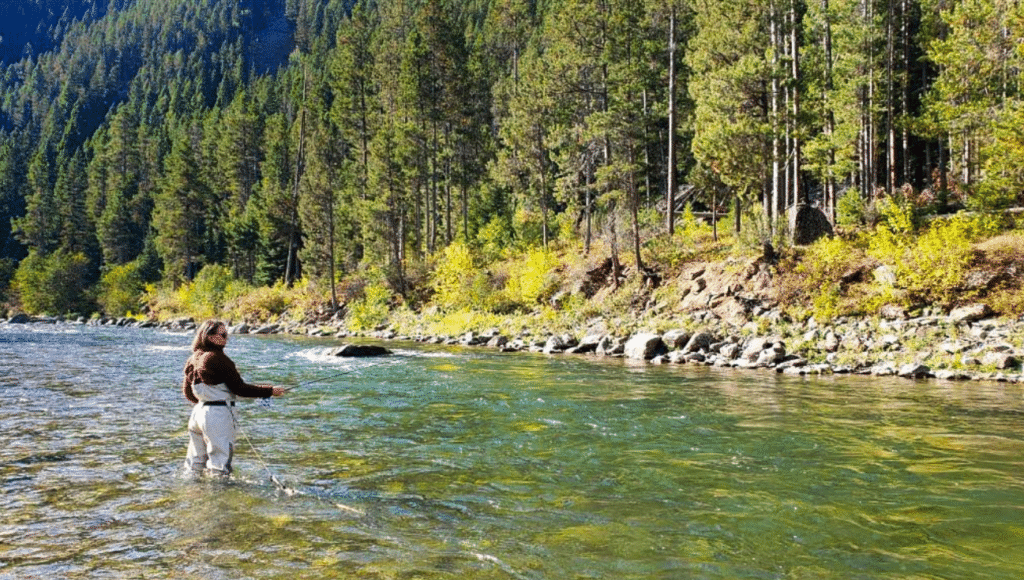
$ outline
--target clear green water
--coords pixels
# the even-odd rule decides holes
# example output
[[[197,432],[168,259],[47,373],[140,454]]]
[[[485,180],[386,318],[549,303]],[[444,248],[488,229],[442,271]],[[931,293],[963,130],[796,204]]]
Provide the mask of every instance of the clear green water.
[[[240,410],[246,439],[240,439],[234,483],[191,482],[180,477],[189,408],[177,390],[190,336],[141,330],[2,325],[0,339],[0,579],[76,578],[665,579],[787,578],[1014,579],[1024,577],[1024,403],[1020,386],[935,383],[843,377],[809,380],[711,370],[404,345],[389,359],[353,361],[322,356],[328,340],[233,337],[227,349],[249,381],[295,384],[353,371],[343,377],[302,387],[267,408],[249,404]],[[278,491],[259,456],[276,476],[299,493]]]

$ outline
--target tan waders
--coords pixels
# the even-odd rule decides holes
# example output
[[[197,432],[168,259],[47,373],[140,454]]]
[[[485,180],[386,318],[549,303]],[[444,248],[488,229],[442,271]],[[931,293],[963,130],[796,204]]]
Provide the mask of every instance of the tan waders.
[[[205,473],[209,475],[224,477],[229,476],[232,470],[231,464],[236,437],[235,404],[236,396],[229,391],[225,385],[206,385],[202,383],[197,383],[192,386],[193,392],[200,402],[193,407],[188,426],[190,440],[187,453],[186,466],[195,474]]]

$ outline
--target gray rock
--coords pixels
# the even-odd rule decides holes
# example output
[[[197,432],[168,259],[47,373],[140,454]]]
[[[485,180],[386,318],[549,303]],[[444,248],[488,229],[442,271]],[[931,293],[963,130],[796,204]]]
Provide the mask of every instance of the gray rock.
[[[651,333],[640,333],[630,338],[626,343],[624,349],[624,353],[627,358],[639,360],[645,360],[650,359],[659,354],[662,354],[667,351],[660,335]]]
[[[966,350],[966,346],[961,343],[957,342],[946,341],[940,344],[938,348],[944,352],[948,354],[957,354],[962,352]]]
[[[768,340],[762,337],[754,337],[748,341],[742,352],[741,357],[746,360],[752,361],[756,361],[760,355],[761,352],[767,348],[770,344]]]
[[[595,351],[598,354],[608,356],[623,354],[625,345],[625,341],[622,339],[608,335],[603,337],[602,337]]]
[[[829,331],[825,336],[822,344],[822,348],[827,352],[835,352],[839,347],[841,343],[841,339],[836,333]]]
[[[1018,366],[1019,362],[1017,358],[1011,354],[1006,352],[991,352],[984,355],[981,362],[985,365],[989,366],[993,366],[997,369],[1002,370],[1006,370],[1014,368]]]
[[[756,362],[762,366],[773,366],[783,361],[786,356],[785,347],[780,343],[774,343],[771,347],[766,349],[759,354]]]
[[[956,323],[973,322],[984,318],[993,314],[991,309],[987,304],[977,303],[957,308],[950,312],[949,318],[952,322]]]
[[[880,344],[885,348],[890,350],[894,350],[900,348],[901,342],[899,336],[892,334],[887,334],[880,338]]]
[[[964,280],[963,289],[969,291],[978,291],[991,289],[999,282],[1006,278],[1006,272],[983,270],[981,271],[972,271],[968,273]]]
[[[596,351],[601,339],[601,335],[595,334],[591,334],[583,337],[583,338],[575,348],[575,352],[580,353],[587,353]]]
[[[8,323],[13,324],[25,324],[31,322],[31,317],[24,313],[20,313],[11,317],[8,321]]]
[[[493,348],[502,348],[506,346],[509,341],[508,337],[499,334],[491,337],[487,342],[487,346]]]
[[[262,326],[253,331],[253,334],[261,335],[266,334],[271,334],[279,331],[280,326],[276,324],[271,324]]]
[[[883,285],[892,286],[896,284],[897,278],[894,270],[885,264],[874,269],[873,273],[876,281]]]
[[[671,350],[682,348],[688,342],[691,337],[691,333],[685,330],[679,329],[674,329],[666,332],[662,337],[662,339],[666,346]]]
[[[723,358],[731,360],[735,359],[739,356],[741,352],[741,348],[738,344],[732,343],[728,343],[719,348],[719,353]]]
[[[542,352],[546,354],[552,354],[565,351],[568,346],[562,337],[553,335],[548,338],[544,344]]]
[[[904,308],[900,306],[891,304],[886,304],[880,308],[879,315],[886,320],[904,320],[908,318],[908,314]]]
[[[908,378],[923,378],[929,376],[931,372],[930,368],[925,365],[917,363],[910,363],[901,366],[899,369],[897,374],[901,377]]]
[[[979,366],[982,364],[980,359],[976,357],[971,355],[963,354],[961,357],[961,364],[965,366]]]
[[[701,331],[692,336],[683,348],[684,353],[696,352],[703,349],[706,350],[714,340],[714,336],[709,332],[705,331]]]
[[[897,374],[897,370],[892,362],[882,362],[870,367],[869,373],[876,376],[889,376]]]
[[[791,358],[789,357],[777,364],[776,370],[781,372],[787,369],[805,367],[807,364],[807,360],[801,357],[795,356]]]
[[[680,364],[685,362],[685,355],[682,351],[676,350],[672,351],[666,355],[669,362],[676,364]]]

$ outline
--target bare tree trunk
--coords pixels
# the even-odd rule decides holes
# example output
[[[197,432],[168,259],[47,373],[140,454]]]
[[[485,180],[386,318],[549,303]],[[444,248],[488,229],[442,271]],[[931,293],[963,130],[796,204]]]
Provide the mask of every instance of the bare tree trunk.
[[[946,196],[948,192],[948,188],[947,169],[948,161],[945,147],[943,143],[943,139],[938,139],[938,153],[939,175],[939,185],[940,195]]]
[[[772,138],[771,168],[772,174],[770,202],[765,203],[765,215],[772,239],[776,236],[776,219],[777,213],[782,206],[785,194],[783,179],[782,153],[780,139],[780,119],[781,115],[779,70],[780,34],[778,18],[778,7],[775,0],[770,0],[769,7],[771,55],[771,80],[770,111]]]
[[[910,7],[909,0],[901,0],[901,23],[902,55],[903,75],[901,97],[901,110],[905,120],[910,114],[909,102],[911,73],[910,52]],[[902,181],[907,183],[914,181],[911,174],[909,143],[909,125],[905,121],[902,125]]]
[[[547,248],[549,235],[548,226],[547,180],[543,133],[543,129],[537,124],[535,127],[537,153],[538,157],[539,172],[541,180],[539,196],[542,212],[542,243],[544,248]]]
[[[837,215],[836,209],[837,205],[834,169],[836,161],[834,145],[832,141],[835,129],[835,118],[830,99],[833,88],[832,63],[832,46],[831,27],[829,9],[829,0],[821,0],[822,10],[824,17],[823,49],[825,66],[825,76],[823,90],[823,100],[825,112],[825,123],[824,132],[829,141],[828,150],[828,168],[826,172],[824,187],[824,197],[826,213],[831,223],[835,226]]]
[[[298,206],[299,186],[301,174],[305,132],[305,108],[307,88],[307,79],[305,66],[303,72],[303,86],[302,107],[300,111],[300,131],[298,148],[295,163],[292,198],[292,211],[289,238],[289,249],[287,257],[285,275],[285,283],[289,286],[294,282],[297,266],[297,253]]]
[[[329,246],[328,250],[329,258],[329,269],[331,293],[331,301],[332,313],[337,310],[338,306],[337,290],[336,285],[335,256],[335,229],[334,216],[335,196],[334,191],[332,188],[328,195],[329,208],[328,209],[328,222]]]
[[[791,108],[792,148],[792,203],[795,204],[806,200],[802,200],[802,186],[800,177],[801,163],[801,142],[799,137],[800,99],[799,89],[800,73],[800,64],[798,38],[800,23],[797,16],[796,4],[794,0],[790,5],[789,19],[790,23],[791,80],[792,90]]]
[[[674,234],[675,210],[675,193],[677,188],[676,179],[676,127],[677,123],[676,116],[676,76],[675,63],[676,41],[676,10],[673,5],[670,15],[669,32],[668,112],[668,134],[666,212],[666,229],[670,237]]]
[[[895,125],[895,84],[894,80],[895,58],[894,2],[890,0],[887,4],[886,25],[886,67],[887,81],[886,96],[887,120],[887,190],[890,196],[894,194],[896,186],[896,148]]]
[[[592,234],[592,208],[593,204],[592,185],[593,184],[590,168],[585,169],[585,203],[586,221],[585,244],[585,255],[589,256],[591,250]]]
[[[445,241],[446,245],[451,244],[454,238],[453,213],[452,188],[452,160],[450,156],[445,156]],[[451,134],[450,127],[446,124],[444,132],[445,141],[450,145],[451,141]]]

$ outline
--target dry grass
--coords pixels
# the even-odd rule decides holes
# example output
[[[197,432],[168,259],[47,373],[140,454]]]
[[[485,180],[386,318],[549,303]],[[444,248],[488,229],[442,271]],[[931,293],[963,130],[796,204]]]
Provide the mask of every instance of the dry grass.
[[[995,312],[1008,317],[1016,317],[1024,315],[1024,233],[1014,232],[994,237],[975,245],[976,255],[975,268],[1004,273],[1001,280],[981,298],[992,307]]]
[[[1024,265],[1024,233],[1018,233],[1014,232],[997,236],[975,245],[975,249],[983,254],[985,261],[1002,265],[1009,265],[1014,263]]]

